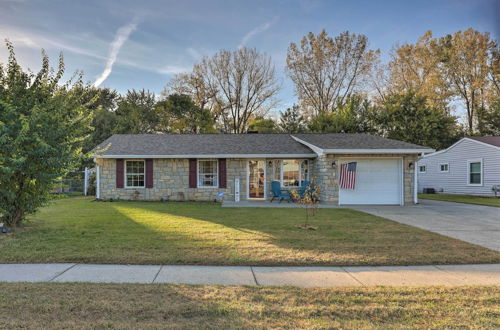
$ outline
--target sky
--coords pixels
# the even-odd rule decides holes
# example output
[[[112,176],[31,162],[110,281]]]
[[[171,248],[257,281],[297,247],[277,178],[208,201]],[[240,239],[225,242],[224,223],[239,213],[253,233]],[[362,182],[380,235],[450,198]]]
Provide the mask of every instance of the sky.
[[[500,33],[500,0],[425,0],[369,1],[347,0],[265,0],[241,1],[187,0],[177,1],[155,0],[88,0],[84,1],[62,0],[0,0],[0,38],[13,41],[18,61],[23,67],[35,70],[40,68],[42,48],[46,50],[53,65],[57,64],[58,53],[63,52],[66,69],[65,79],[77,71],[83,71],[85,80],[96,85],[113,88],[122,93],[130,89],[146,89],[159,94],[174,74],[190,71],[193,65],[204,56],[210,56],[222,49],[234,50],[241,46],[255,47],[258,51],[271,56],[282,88],[278,96],[280,107],[284,109],[296,102],[293,84],[285,74],[286,55],[290,42],[298,42],[309,32],[319,33],[323,28],[333,37],[346,30],[368,36],[370,48],[382,50],[382,61],[387,61],[394,45],[414,42],[428,29],[437,37],[471,27],[482,32],[489,32],[497,41]],[[7,48],[0,46],[0,64],[7,60]]]

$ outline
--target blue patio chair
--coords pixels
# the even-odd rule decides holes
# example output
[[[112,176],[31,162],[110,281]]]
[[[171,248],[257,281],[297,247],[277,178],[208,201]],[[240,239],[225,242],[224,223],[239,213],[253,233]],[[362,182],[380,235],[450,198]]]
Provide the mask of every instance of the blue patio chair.
[[[311,185],[310,181],[302,181],[300,188],[299,187],[298,192],[301,198],[303,198],[307,187]],[[313,188],[312,186],[311,189]]]
[[[286,189],[282,189],[281,186],[280,182],[276,181],[272,181],[271,185],[272,193],[272,197],[271,202],[275,199],[279,199],[280,204],[281,202],[281,201],[285,199],[289,202],[290,202],[291,198],[290,194]]]

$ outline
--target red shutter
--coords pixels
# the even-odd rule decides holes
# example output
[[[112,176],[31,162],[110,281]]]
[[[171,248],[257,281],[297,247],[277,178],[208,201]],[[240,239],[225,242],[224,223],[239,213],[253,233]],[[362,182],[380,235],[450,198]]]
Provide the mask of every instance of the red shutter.
[[[189,159],[189,188],[196,188],[197,186],[197,159]]]
[[[116,159],[116,188],[124,188],[124,160],[122,159]]]
[[[153,188],[153,159],[146,159],[145,163],[146,167],[146,184],[145,182],[146,188]]]
[[[226,159],[219,159],[218,163],[219,169],[219,188],[227,188],[226,168]]]

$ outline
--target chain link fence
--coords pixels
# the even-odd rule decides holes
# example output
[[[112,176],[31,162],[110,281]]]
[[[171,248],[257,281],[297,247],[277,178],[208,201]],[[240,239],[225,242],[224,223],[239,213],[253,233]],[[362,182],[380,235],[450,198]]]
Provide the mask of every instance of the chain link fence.
[[[61,194],[73,196],[81,196],[85,195],[85,187],[87,190],[87,195],[95,195],[95,175],[94,170],[87,170],[87,176],[85,171],[77,172],[73,172],[68,174],[63,178],[54,181],[51,192],[54,194]],[[85,184],[85,180],[87,180],[87,184]]]

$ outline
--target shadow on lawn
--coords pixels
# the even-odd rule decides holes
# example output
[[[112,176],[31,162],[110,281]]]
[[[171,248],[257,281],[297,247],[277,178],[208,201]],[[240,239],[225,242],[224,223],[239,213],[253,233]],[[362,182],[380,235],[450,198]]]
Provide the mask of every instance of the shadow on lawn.
[[[173,254],[177,254],[174,250],[183,251],[178,263],[200,264],[263,265],[327,265],[338,262],[349,265],[354,260],[366,259],[368,263],[373,261],[373,257],[369,257],[366,252],[356,248],[357,243],[360,239],[360,230],[355,228],[345,229],[347,212],[357,212],[340,210],[340,218],[331,217],[326,213],[310,222],[321,228],[316,231],[301,230],[294,226],[304,223],[304,211],[295,209],[243,208],[232,209],[222,208],[218,204],[206,203],[168,203],[146,202],[114,202],[112,207],[129,220],[134,221],[156,232],[155,236],[160,233]],[[383,263],[384,256],[377,261]]]
[[[183,252],[179,263],[201,264],[264,265],[393,265],[468,263],[495,258],[499,260],[500,254],[489,254],[486,250],[467,243],[349,209],[322,210],[309,224],[320,227],[318,231],[306,231],[294,227],[304,222],[304,210],[285,208],[221,208],[218,204],[200,203],[120,202],[113,205],[131,220],[140,222],[154,231],[163,230],[170,246]],[[133,216],[134,210],[139,214],[143,212],[159,217],[165,216],[164,228],[159,228],[138,216]],[[170,217],[175,217],[175,228],[168,227]]]

